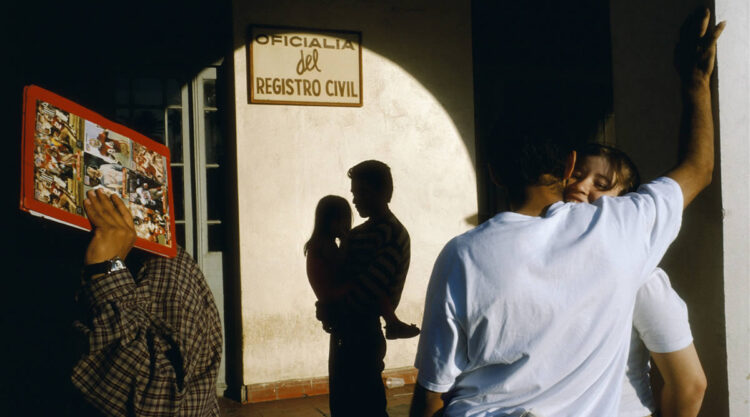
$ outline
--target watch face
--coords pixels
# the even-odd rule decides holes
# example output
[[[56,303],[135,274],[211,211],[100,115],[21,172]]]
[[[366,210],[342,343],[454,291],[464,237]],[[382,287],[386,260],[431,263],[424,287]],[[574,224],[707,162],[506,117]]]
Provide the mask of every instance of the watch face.
[[[111,273],[126,269],[126,267],[124,263],[121,259],[117,258],[116,258],[110,261],[109,273],[110,272]]]

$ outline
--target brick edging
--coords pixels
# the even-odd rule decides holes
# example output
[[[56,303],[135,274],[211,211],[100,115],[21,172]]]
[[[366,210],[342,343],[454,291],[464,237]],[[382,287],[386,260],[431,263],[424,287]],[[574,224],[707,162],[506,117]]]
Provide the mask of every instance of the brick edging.
[[[328,381],[328,377],[313,377],[315,378],[298,379],[294,379],[264,383],[253,384],[244,386],[246,393],[246,401],[243,403],[253,403],[305,397],[317,395],[329,394]],[[388,369],[382,372],[383,381],[389,377],[396,377],[404,379],[405,384],[416,384],[417,369],[413,367],[404,367],[402,368]]]

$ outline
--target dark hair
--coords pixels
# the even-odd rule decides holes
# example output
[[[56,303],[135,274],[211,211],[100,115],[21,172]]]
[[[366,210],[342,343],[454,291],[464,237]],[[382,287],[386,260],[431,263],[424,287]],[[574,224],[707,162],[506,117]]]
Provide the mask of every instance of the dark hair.
[[[641,181],[639,173],[636,166],[626,154],[620,150],[610,146],[597,143],[588,143],[577,149],[577,160],[582,162],[585,157],[593,156],[597,156],[605,158],[610,166],[614,175],[609,189],[619,186],[623,188],[620,195],[636,191],[639,186]]]
[[[368,184],[376,191],[381,194],[386,198],[386,202],[390,202],[393,194],[393,180],[389,166],[382,162],[375,160],[368,160],[360,163],[349,169],[347,176],[353,180],[362,181]]]
[[[327,237],[331,223],[337,219],[348,218],[351,224],[351,209],[347,200],[342,197],[334,195],[327,195],[319,200],[315,212],[314,228],[311,236],[305,244],[303,250],[304,254],[306,255],[311,244],[315,240]]]
[[[496,180],[507,190],[510,201],[517,204],[525,200],[526,187],[537,185],[552,185],[556,181],[561,181],[564,175],[565,166],[570,147],[567,140],[556,136],[554,132],[541,126],[526,127],[502,132],[496,127],[488,143],[488,161]],[[544,174],[550,175],[552,179],[544,180]]]

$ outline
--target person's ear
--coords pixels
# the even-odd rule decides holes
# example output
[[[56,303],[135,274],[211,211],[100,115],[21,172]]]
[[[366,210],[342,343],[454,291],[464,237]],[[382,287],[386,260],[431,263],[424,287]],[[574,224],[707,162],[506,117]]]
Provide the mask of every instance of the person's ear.
[[[568,180],[572,175],[575,167],[576,161],[577,156],[576,151],[571,151],[566,160],[565,170],[564,171],[563,180]]]

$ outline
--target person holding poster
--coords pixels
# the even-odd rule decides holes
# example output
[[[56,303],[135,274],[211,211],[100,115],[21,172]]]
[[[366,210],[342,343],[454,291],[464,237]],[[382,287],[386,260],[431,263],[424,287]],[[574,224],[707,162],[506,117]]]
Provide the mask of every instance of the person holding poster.
[[[221,324],[211,291],[195,261],[180,247],[175,258],[148,255],[143,266],[135,277],[124,263],[136,238],[135,226],[129,210],[118,196],[107,194],[101,190],[90,190],[83,204],[93,227],[92,238],[86,252],[79,301],[85,316],[75,324],[87,346],[73,369],[72,382],[87,404],[101,414],[114,417],[150,416],[219,417],[219,411],[216,394],[216,381],[222,350]]]

